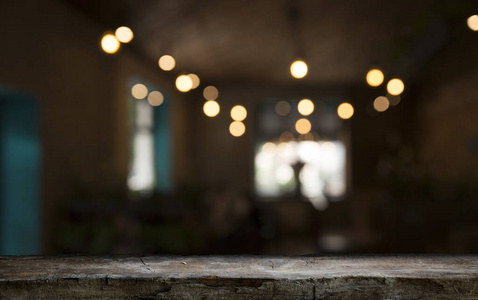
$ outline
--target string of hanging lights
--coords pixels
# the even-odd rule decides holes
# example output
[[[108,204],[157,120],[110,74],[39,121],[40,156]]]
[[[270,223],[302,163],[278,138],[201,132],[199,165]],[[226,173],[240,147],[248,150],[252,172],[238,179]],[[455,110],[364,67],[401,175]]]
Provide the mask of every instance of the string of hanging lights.
[[[299,32],[300,13],[296,4],[291,1],[288,12],[288,16],[297,51],[296,58],[290,65],[290,74],[297,79],[303,79],[307,74],[309,69],[304,59],[303,47]],[[120,26],[113,32],[109,31],[103,34],[100,44],[103,51],[108,54],[116,54],[122,44],[127,44],[133,40],[134,34],[130,27]],[[386,85],[387,96],[378,96],[373,102],[373,108],[378,112],[384,112],[391,106],[397,105],[400,101],[400,97],[406,86],[400,78],[391,78]],[[206,86],[203,91],[203,96],[206,101],[203,106],[203,112],[208,117],[216,117],[220,112],[220,106],[217,101],[219,93],[215,86]],[[140,83],[133,86],[131,92],[133,97],[139,100],[147,98],[148,103],[153,106],[160,106],[164,101],[164,96],[158,91],[149,91],[145,85]],[[236,105],[231,110],[231,117],[233,121],[230,125],[229,130],[232,136],[242,136],[245,131],[245,126],[242,121],[247,117],[247,111],[244,106]],[[177,77],[175,83],[177,89],[181,92],[188,92],[200,86],[200,79],[198,75],[191,73],[186,75],[182,74]],[[367,73],[365,78],[368,85],[375,88],[381,86],[385,78],[384,74],[379,68],[372,68]],[[157,66],[164,71],[172,71],[176,66],[176,62],[173,56],[166,54],[159,58]],[[354,113],[354,108],[349,102],[342,102],[337,109],[337,114],[342,120],[350,119]],[[298,105],[298,110],[301,115],[308,116],[314,111],[314,103],[308,99],[302,99]],[[310,122],[305,118],[301,118],[296,123],[295,128],[298,133],[305,134],[309,132],[311,127]],[[291,110],[288,101],[281,100],[276,105],[276,110],[279,115],[284,116]],[[467,20],[468,27],[473,31],[478,31],[478,15],[472,15]]]
[[[378,96],[373,102],[372,106],[376,112],[383,112],[387,110],[391,105],[393,106],[398,104],[400,100],[399,96],[404,92],[405,86],[402,80],[398,78],[393,78],[388,81],[386,88],[388,93],[387,96]],[[374,87],[379,87],[384,81],[385,77],[383,73],[380,69],[372,68],[366,75],[366,81],[369,86]]]

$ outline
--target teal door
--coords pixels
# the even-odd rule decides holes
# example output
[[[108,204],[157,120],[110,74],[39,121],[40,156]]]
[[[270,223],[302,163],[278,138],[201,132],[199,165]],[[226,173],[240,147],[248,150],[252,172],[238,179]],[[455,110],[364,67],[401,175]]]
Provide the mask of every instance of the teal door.
[[[0,255],[23,255],[40,253],[40,171],[40,151],[38,121],[38,107],[36,102],[33,98],[9,91],[0,87]]]

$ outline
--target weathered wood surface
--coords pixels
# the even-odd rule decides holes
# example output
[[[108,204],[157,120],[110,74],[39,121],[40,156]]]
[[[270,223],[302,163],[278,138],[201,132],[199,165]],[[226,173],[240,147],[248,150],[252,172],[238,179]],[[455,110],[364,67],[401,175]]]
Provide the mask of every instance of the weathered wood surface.
[[[0,257],[0,299],[478,299],[478,256],[431,256],[343,257],[266,257],[244,256],[164,257],[153,256],[137,257]]]

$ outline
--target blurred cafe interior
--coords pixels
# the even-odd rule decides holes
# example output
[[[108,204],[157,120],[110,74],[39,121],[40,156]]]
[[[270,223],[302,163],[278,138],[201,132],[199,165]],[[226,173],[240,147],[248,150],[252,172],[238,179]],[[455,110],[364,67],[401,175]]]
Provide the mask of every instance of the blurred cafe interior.
[[[116,0],[1,0],[0,13],[0,255],[55,254],[165,254],[184,255],[235,254],[282,255],[387,254],[413,253],[444,254],[478,253],[478,1],[470,0],[377,1],[285,0],[240,1],[236,0]]]

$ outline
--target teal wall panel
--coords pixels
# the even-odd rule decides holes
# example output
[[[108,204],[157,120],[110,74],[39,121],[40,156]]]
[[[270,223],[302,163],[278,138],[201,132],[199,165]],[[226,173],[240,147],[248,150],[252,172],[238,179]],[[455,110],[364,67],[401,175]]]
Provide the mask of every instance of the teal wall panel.
[[[38,106],[33,98],[13,93],[5,89],[0,89],[0,254],[7,255],[16,255],[39,254],[41,246],[40,231],[40,145],[38,123]]]

